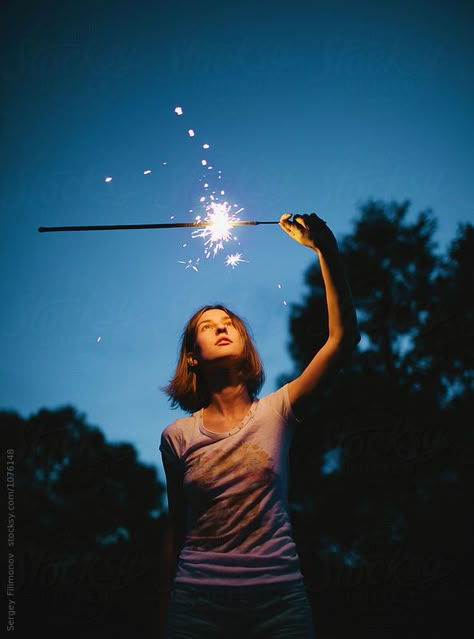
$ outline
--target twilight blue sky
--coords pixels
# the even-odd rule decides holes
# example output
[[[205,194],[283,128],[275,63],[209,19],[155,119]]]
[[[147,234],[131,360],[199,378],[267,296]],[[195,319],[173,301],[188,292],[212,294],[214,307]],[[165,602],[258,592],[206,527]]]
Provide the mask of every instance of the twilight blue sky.
[[[0,261],[2,286],[0,408],[16,410],[25,417],[40,409],[73,404],[112,441],[129,441],[136,446],[141,460],[162,469],[158,448],[161,430],[182,412],[172,412],[159,388],[167,382],[175,366],[179,336],[188,317],[204,303],[224,302],[248,321],[267,370],[264,393],[275,389],[276,376],[293,368],[287,352],[289,308],[304,295],[303,276],[314,255],[290,240],[276,225],[236,230],[237,239],[211,259],[204,258],[202,242],[183,229],[39,234],[38,226],[159,222],[191,221],[198,212],[205,178],[224,189],[228,200],[243,207],[242,219],[277,220],[282,212],[319,212],[339,238],[350,231],[359,206],[369,198],[411,201],[411,216],[431,207],[440,222],[437,237],[441,251],[454,236],[459,222],[472,221],[474,133],[472,9],[467,2],[330,2],[288,1],[258,2],[64,1],[34,2],[17,1],[2,11],[2,164]],[[247,261],[232,269],[225,265],[225,255],[239,251]],[[199,259],[198,272],[178,262]],[[214,168],[206,173],[200,162],[205,157]],[[179,104],[185,112],[179,117],[172,111]]]

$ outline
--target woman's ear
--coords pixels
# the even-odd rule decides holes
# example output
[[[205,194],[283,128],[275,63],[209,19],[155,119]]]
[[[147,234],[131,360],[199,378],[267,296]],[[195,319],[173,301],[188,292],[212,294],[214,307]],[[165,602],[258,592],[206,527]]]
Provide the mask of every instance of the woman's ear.
[[[192,368],[197,366],[198,364],[198,362],[196,358],[194,357],[193,353],[188,353],[187,358],[188,366],[190,366]]]

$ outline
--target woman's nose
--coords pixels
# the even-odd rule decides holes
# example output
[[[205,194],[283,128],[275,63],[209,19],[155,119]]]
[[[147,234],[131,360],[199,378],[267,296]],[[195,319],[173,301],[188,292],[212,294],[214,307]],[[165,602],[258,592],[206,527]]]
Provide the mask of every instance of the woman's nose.
[[[227,332],[227,328],[225,324],[219,324],[218,326],[217,324],[216,331],[218,333],[223,332]]]

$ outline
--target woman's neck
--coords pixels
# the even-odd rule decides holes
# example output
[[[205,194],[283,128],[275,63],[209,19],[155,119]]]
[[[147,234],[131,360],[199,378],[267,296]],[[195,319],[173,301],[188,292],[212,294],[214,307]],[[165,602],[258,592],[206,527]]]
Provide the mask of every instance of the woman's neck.
[[[209,393],[210,401],[208,406],[203,411],[209,415],[232,417],[238,415],[245,409],[252,404],[252,400],[245,385],[241,382],[237,383],[239,384],[223,386],[218,389],[209,389]]]

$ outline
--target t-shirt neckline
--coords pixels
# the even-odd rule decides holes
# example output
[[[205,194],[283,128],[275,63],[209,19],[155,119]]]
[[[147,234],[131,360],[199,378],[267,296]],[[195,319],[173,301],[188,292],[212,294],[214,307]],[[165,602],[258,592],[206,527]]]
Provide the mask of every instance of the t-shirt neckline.
[[[203,434],[214,439],[223,439],[233,435],[243,429],[253,416],[257,407],[258,403],[258,399],[255,399],[252,403],[247,413],[236,427],[229,431],[224,432],[220,433],[209,430],[204,427],[203,420],[203,409],[199,410],[196,414],[198,421],[199,425],[199,429],[201,432]]]

